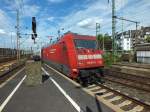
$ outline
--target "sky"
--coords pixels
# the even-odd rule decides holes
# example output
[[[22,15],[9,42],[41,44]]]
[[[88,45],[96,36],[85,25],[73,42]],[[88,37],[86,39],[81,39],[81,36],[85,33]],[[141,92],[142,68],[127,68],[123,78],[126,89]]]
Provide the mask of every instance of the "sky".
[[[22,48],[30,48],[31,46],[36,46],[38,47],[47,43],[49,43],[49,36],[52,36],[52,40],[56,40],[58,30],[61,30],[61,35],[68,31],[81,34],[88,35],[95,35],[95,29],[96,23],[100,23],[101,27],[100,33],[109,33],[111,36],[111,26],[112,28],[111,19],[112,14],[111,11],[111,0],[104,0],[0,0],[0,47],[9,47],[14,48],[16,44],[16,28],[15,30],[16,22],[16,9],[19,9],[20,13],[20,17],[19,21],[20,25],[21,40],[20,38]],[[150,26],[150,0],[116,0],[116,16],[121,17],[132,20],[139,21],[141,26]],[[31,34],[31,20],[34,15],[36,17],[37,25],[37,31],[38,37],[36,40],[38,44],[34,45],[29,35],[22,35],[25,34]],[[135,24],[123,21],[117,20],[116,28],[116,32],[119,32],[132,29],[135,29]]]

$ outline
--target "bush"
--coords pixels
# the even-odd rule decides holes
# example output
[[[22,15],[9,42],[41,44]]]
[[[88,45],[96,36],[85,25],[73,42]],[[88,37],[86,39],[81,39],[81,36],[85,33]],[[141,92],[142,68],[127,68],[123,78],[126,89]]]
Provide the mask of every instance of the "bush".
[[[116,54],[117,55],[113,55],[113,53],[108,52],[104,54],[103,57],[105,66],[111,67],[110,66],[115,62],[119,62],[120,60],[120,56]]]
[[[146,42],[150,43],[150,36],[149,35],[146,39]]]

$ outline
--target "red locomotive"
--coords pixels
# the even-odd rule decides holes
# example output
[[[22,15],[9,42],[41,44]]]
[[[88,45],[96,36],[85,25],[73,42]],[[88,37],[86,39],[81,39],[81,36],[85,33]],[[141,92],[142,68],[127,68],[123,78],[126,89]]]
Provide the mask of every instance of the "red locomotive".
[[[103,51],[101,50],[97,50],[96,47],[96,37],[92,36],[83,35],[79,35],[74,33],[68,32],[62,37],[56,43],[43,48],[41,52],[42,54],[42,60],[53,67],[67,75],[69,77],[73,79],[77,79],[79,81],[83,84],[91,83],[92,82],[96,79],[101,80],[99,76],[103,76],[103,65],[104,67],[102,56]]]

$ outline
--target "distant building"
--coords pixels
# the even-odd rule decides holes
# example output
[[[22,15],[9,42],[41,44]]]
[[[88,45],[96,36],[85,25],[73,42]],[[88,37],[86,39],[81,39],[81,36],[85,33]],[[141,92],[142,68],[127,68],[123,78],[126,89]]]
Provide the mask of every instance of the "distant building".
[[[118,46],[120,46],[122,50],[127,50],[125,51],[131,50],[135,48],[136,44],[145,43],[145,38],[148,36],[150,36],[150,27],[141,27],[141,29],[139,30],[130,30],[117,34],[116,40],[117,39]]]
[[[137,44],[136,47],[136,52],[137,62],[142,63],[149,63],[150,65],[150,43],[144,43],[142,44]]]
[[[127,31],[117,34],[117,42],[119,47],[123,50],[127,51],[132,49],[131,35],[131,31],[129,31],[131,30]]]

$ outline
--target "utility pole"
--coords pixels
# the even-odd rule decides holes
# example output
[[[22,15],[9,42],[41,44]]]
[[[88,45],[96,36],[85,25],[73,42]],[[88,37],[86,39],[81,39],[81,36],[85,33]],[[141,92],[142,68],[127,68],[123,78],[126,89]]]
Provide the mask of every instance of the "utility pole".
[[[123,42],[122,44],[124,37],[124,21],[122,19],[122,35],[120,39],[121,43],[122,52],[123,54],[123,44],[122,46]]]
[[[100,33],[100,23],[96,23],[96,46],[98,50],[99,48],[98,36]]]
[[[115,43],[116,45],[115,41],[116,35],[115,36],[116,32],[115,34],[116,30],[116,21],[115,17],[116,15],[115,4],[115,0],[112,0],[110,1],[112,1],[112,41],[113,39],[112,44],[112,49],[113,57],[115,55],[116,51],[116,46]],[[107,0],[109,1],[107,2],[109,3],[110,0]],[[113,61],[115,62],[115,58]]]
[[[13,49],[13,45],[12,34],[12,30],[11,32],[11,49]]]
[[[17,31],[16,34],[17,32],[17,46],[16,44],[17,48],[17,61],[21,60],[20,59],[20,43],[19,45],[20,41],[20,31],[19,18],[19,9],[17,9],[17,20],[16,18],[17,23],[16,27]]]
[[[113,55],[115,55],[116,51],[115,39],[116,37],[115,33],[116,31],[116,22],[115,15],[116,17],[115,8],[115,0],[112,0],[112,36],[113,40],[112,45]]]

